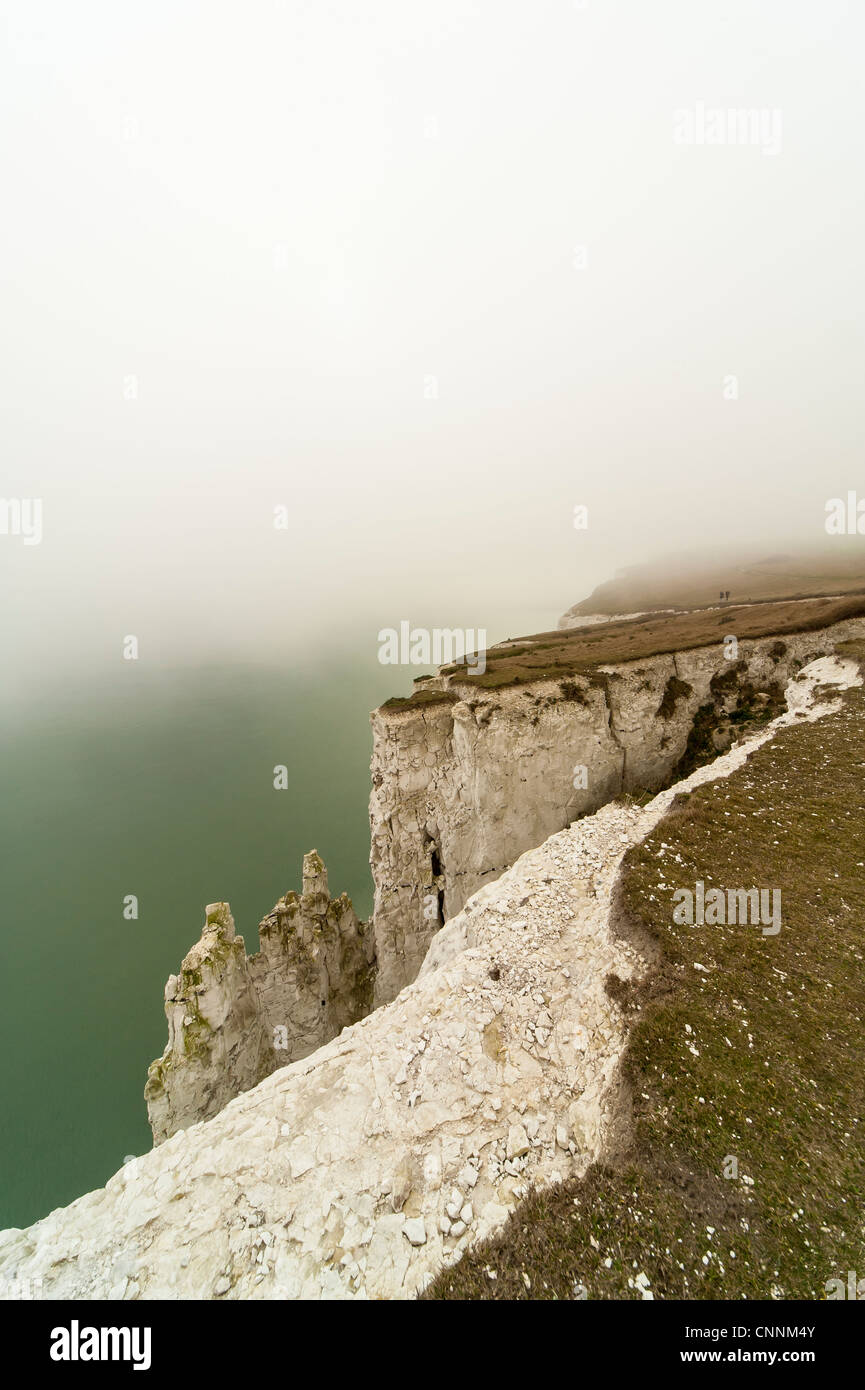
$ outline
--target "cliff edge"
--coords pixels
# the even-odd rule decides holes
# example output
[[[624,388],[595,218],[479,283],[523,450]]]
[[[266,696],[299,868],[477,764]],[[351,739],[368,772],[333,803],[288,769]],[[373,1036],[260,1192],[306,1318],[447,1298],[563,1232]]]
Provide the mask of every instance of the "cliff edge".
[[[638,989],[658,962],[655,943],[623,935],[618,928],[615,886],[624,854],[641,844],[684,793],[739,773],[751,753],[803,720],[841,717],[842,705],[824,693],[830,684],[847,689],[860,681],[855,662],[823,657],[791,683],[788,712],[646,804],[612,803],[559,832],[474,895],[441,935],[422,973],[396,1000],[354,1024],[310,1056],[283,1068],[231,1102],[214,1118],[181,1131],[127,1165],[102,1188],[27,1229],[0,1234],[0,1277],[42,1281],[44,1295],[53,1298],[229,1298],[410,1297],[479,1242],[500,1231],[525,1195],[578,1178],[619,1143],[630,1103],[619,1065],[634,1021],[633,1009],[607,981]]]

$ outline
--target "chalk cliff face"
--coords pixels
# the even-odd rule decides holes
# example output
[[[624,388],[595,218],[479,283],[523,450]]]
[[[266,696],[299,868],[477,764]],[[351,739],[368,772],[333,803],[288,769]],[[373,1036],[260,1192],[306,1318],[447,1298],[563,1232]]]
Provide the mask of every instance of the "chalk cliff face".
[[[382,707],[372,715],[371,867],[375,885],[374,929],[377,966],[375,1003],[386,1003],[415,978],[435,935],[480,887],[494,880],[525,851],[622,793],[652,791],[665,786],[687,752],[723,752],[733,737],[730,717],[777,708],[783,686],[810,659],[832,649],[837,641],[865,633],[865,620],[854,617],[821,630],[739,641],[734,660],[718,644],[599,667],[587,674],[499,689],[482,687],[446,674],[424,684],[421,700]]]
[[[609,890],[621,855],[642,822],[636,807],[609,806],[596,825],[581,822],[523,858],[449,924],[443,966],[426,972],[388,1006],[374,1012],[308,1057],[279,1070],[225,1106],[215,1118],[185,1129],[122,1168],[106,1185],[25,1231],[0,1234],[0,1279],[41,1280],[44,1298],[407,1298],[471,1243],[499,1227],[529,1186],[580,1174],[600,1151],[615,1108],[614,1075],[625,1035],[625,1019],[604,986],[610,971],[629,979],[644,968],[639,954],[609,929]],[[471,931],[472,950],[459,935]]]
[[[316,851],[304,856],[302,895],[289,891],[259,926],[260,951],[249,960],[250,975],[270,1025],[279,1066],[306,1056],[369,1012],[372,1004],[373,939],[358,919],[346,893],[333,900],[329,894],[326,870]]]
[[[248,958],[227,903],[209,905],[201,938],[184,959],[179,976],[171,975],[165,988],[165,1008],[170,1036],[163,1056],[149,1066],[145,1097],[155,1142],[160,1143],[181,1128],[218,1113],[234,1096],[252,1087],[277,1068],[311,1053],[369,1011],[372,999],[371,976],[372,937],[363,931],[346,894],[333,901],[328,894],[327,876],[321,858],[314,851],[304,857],[302,895],[289,891],[259,925],[260,952]]]
[[[475,1242],[498,1230],[527,1189],[583,1174],[592,1159],[609,1155],[628,1109],[618,1070],[629,1027],[606,978],[640,979],[651,965],[647,948],[617,931],[615,883],[623,855],[657,825],[678,792],[732,773],[781,724],[833,714],[833,703],[815,704],[825,684],[861,684],[856,662],[821,661],[789,691],[790,713],[642,806],[614,802],[559,832],[479,891],[439,934],[418,978],[392,1003],[355,1023],[312,1055],[280,1069],[204,1123],[194,1125],[123,1167],[107,1184],[23,1231],[0,1232],[0,1289],[39,1280],[46,1298],[407,1298]],[[204,929],[238,955],[224,909]]]
[[[169,1036],[165,1054],[150,1067],[145,1094],[155,1142],[217,1112],[276,1069],[314,1052],[416,979],[434,940],[477,890],[494,881],[526,851],[625,792],[653,792],[728,747],[741,716],[776,713],[784,685],[804,664],[846,638],[865,634],[865,619],[854,618],[814,631],[742,640],[733,655],[717,644],[593,668],[562,678],[500,688],[483,688],[446,673],[425,682],[420,701],[398,701],[372,714],[371,864],[376,891],[373,922],[364,929],[346,896],[331,900],[323,864],[315,852],[304,859],[303,893],[287,893],[259,926],[261,950],[248,958],[226,903],[210,906],[202,936],[165,988]]]
[[[184,959],[179,976],[170,976],[165,989],[165,1010],[168,1023],[168,1041],[162,1058],[151,1064],[144,1093],[155,1142],[159,1143],[185,1124],[214,1115],[238,1092],[254,1086],[277,1065],[260,1002],[252,984],[243,938],[237,936],[228,903],[208,905],[202,935]]]
[[[450,692],[451,699],[400,712],[377,711],[373,716],[371,820],[371,866],[375,885],[374,926],[377,962],[376,1003],[390,1000],[417,975],[434,934],[459,911],[476,888],[497,877],[523,853],[591,807],[591,796],[573,788],[573,765],[580,761],[591,767],[597,804],[610,799],[621,785],[622,752],[611,734],[603,684],[585,686],[581,704],[567,700],[557,686],[495,693]]]

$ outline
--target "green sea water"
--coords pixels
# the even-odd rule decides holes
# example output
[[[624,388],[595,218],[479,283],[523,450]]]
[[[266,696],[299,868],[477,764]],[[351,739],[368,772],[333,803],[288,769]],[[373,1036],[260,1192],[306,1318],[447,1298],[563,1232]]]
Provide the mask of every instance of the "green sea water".
[[[118,679],[67,695],[47,671],[43,694],[2,722],[0,828],[4,867],[0,935],[0,1116],[0,1227],[26,1225],[106,1181],[129,1156],[152,1146],[142,1093],[149,1061],[162,1053],[167,1034],[162,1001],[165,980],[199,936],[207,902],[228,899],[248,951],[258,949],[257,923],[283,892],[300,886],[302,854],[315,846],[327,863],[331,893],[348,892],[362,919],[372,911],[368,814],[371,709],[411,680],[395,681],[393,671],[346,652],[336,666],[303,671],[229,668],[166,673],[129,662]],[[279,763],[288,767],[288,790],[275,791],[273,769]],[[138,920],[123,918],[127,894],[138,897]]]

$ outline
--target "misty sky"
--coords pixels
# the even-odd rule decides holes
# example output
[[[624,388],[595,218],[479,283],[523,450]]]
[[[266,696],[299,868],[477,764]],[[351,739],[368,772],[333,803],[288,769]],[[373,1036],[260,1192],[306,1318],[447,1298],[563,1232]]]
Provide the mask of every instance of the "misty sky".
[[[826,498],[865,485],[862,463],[863,7],[839,1],[533,0],[229,3],[2,0],[1,496],[43,498],[43,543],[0,535],[3,679],[17,687],[118,659],[128,632],[155,661],[278,659],[375,634],[400,621],[487,629],[491,640],[546,626],[618,567],[662,551],[722,543],[821,540]],[[674,113],[699,107],[781,112],[781,147],[675,143]],[[289,507],[290,530],[274,530],[273,508]],[[589,529],[573,529],[576,503],[589,506]],[[738,377],[738,400],[723,395],[728,376]]]

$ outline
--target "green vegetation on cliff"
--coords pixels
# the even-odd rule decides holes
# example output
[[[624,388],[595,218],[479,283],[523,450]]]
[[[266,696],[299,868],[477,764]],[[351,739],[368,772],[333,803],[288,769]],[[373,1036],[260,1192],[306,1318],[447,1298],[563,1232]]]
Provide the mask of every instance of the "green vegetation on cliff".
[[[617,1158],[591,1166],[585,1178],[532,1196],[517,1209],[500,1237],[474,1250],[437,1278],[427,1298],[640,1299],[642,1283],[659,1299],[824,1299],[828,1282],[865,1269],[865,1026],[865,816],[861,810],[865,757],[865,695],[858,689],[846,694],[841,714],[785,729],[728,778],[706,784],[678,801],[652,834],[627,856],[620,886],[619,929],[649,934],[660,950],[659,962],[641,988],[610,978],[607,988],[634,1020],[623,1069],[631,1110],[626,1143]],[[701,880],[709,886],[781,889],[782,929],[765,938],[755,926],[679,926],[672,921],[672,891]]]
[[[487,649],[485,670],[480,674],[462,662],[443,667],[441,673],[448,681],[488,690],[527,685],[542,681],[559,680],[564,700],[580,699],[582,693],[573,678],[596,685],[602,677],[597,667],[640,660],[680,651],[722,644],[731,632],[740,641],[778,635],[771,655],[777,661],[786,649],[780,638],[793,633],[815,631],[847,619],[865,616],[865,593],[838,598],[793,599],[672,614],[648,614],[643,617],[581,628],[558,630],[510,640]],[[459,697],[449,688],[425,686],[408,697],[394,697],[380,707],[386,713],[414,711],[433,704],[453,702]],[[680,691],[672,690],[669,703],[673,706]]]

